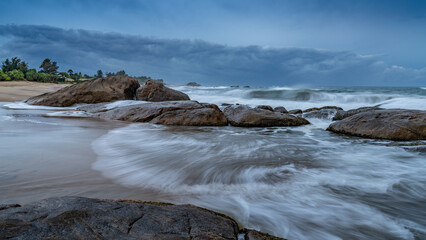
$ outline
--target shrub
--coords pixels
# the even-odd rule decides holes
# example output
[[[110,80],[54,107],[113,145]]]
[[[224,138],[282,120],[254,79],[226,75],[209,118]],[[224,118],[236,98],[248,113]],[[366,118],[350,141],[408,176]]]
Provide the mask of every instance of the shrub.
[[[38,72],[37,73],[35,69],[30,69],[27,73],[26,75],[26,79],[30,81],[48,82],[56,82],[58,78],[58,76],[54,74],[51,74]]]
[[[39,73],[36,73],[38,72],[34,69],[30,69],[26,74],[26,79],[29,81],[40,81],[41,79]]]
[[[0,69],[0,81],[10,81],[11,79],[9,76],[2,71]]]
[[[56,82],[57,78],[58,78],[55,74],[43,73],[37,73],[40,75],[40,79],[42,79],[39,81],[46,82]]]
[[[25,77],[23,72],[19,70],[15,69],[15,70],[10,71],[6,73],[11,79],[12,80],[25,80]]]

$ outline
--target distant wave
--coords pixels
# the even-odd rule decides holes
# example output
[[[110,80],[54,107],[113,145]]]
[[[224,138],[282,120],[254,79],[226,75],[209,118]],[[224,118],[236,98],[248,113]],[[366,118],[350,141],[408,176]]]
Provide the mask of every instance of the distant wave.
[[[191,99],[202,102],[214,103],[220,106],[223,103],[233,104],[237,103],[250,105],[254,106],[258,105],[283,106],[289,109],[303,109],[313,107],[319,107],[327,105],[332,105],[339,106],[346,110],[349,109],[367,106],[381,105],[384,107],[394,108],[421,109],[425,109],[426,94],[423,88],[405,88],[367,87],[363,88],[345,87],[324,88],[326,87],[310,88],[282,87],[260,87],[242,88],[222,87],[214,88],[192,87],[181,87],[177,89],[189,95]]]

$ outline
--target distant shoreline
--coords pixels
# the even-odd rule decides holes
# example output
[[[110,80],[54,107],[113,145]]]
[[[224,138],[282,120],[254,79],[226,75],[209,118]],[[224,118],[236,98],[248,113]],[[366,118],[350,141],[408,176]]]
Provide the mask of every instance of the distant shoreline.
[[[56,91],[70,85],[68,84],[44,83],[39,82],[23,81],[0,81],[0,102],[12,102],[25,100],[30,97],[39,95],[48,92]]]

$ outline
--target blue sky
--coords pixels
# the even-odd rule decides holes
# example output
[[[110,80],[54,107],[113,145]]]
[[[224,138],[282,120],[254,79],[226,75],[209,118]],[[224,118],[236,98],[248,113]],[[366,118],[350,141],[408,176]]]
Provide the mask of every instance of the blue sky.
[[[208,85],[331,85],[426,86],[426,1],[376,1],[316,0],[281,1],[275,0],[265,1],[217,0],[213,1],[159,0],[138,1],[134,0],[110,1],[97,1],[83,0],[63,1],[41,0],[37,1],[23,0],[2,1],[0,3],[0,58],[19,56],[36,68],[45,56],[56,60],[63,70],[70,68],[93,75],[98,68],[108,72],[124,69],[132,75],[148,75],[166,80],[171,83],[182,83],[193,81]]]

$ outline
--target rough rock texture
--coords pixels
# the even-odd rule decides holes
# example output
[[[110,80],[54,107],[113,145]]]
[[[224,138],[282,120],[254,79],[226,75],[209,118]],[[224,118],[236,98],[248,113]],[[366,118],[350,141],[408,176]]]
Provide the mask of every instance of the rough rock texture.
[[[276,112],[284,113],[288,113],[288,112],[285,107],[281,106],[277,107],[275,107],[274,110]]]
[[[372,106],[374,107],[363,107],[355,109],[353,109],[346,111],[340,110],[342,111],[337,111],[335,115],[332,120],[334,121],[338,120],[342,120],[343,119],[354,115],[363,112],[365,112],[373,110],[380,110],[382,109],[376,106]]]
[[[302,114],[302,110],[300,109],[296,109],[288,111],[288,113],[293,114]]]
[[[243,230],[239,232],[243,232],[245,235],[245,240],[285,240],[285,239],[269,235],[255,230],[247,229],[243,229]]]
[[[0,208],[0,239],[19,239],[23,240],[42,239],[158,239],[197,239],[201,240],[216,239],[237,239],[239,230],[236,221],[224,215],[190,205],[176,205],[161,203],[130,201],[121,201],[105,200],[76,197],[63,197],[47,199],[23,206],[15,204],[5,208]],[[245,229],[241,231],[247,240],[268,239],[280,239],[252,230]]]
[[[326,129],[330,131],[362,137],[378,139],[401,140],[426,140],[426,111],[416,110],[392,109],[386,110],[373,110],[362,112],[333,123]]]
[[[303,112],[305,113],[308,112],[321,110],[326,109],[342,110],[344,110],[340,107],[334,106],[326,106],[318,108],[317,107],[305,109]]]
[[[225,108],[223,111],[231,125],[239,127],[259,127],[282,126],[295,126],[304,125],[309,123],[306,119],[299,117],[293,116],[289,114],[281,113],[263,109],[257,108],[251,108],[245,105],[233,105]]]
[[[343,110],[342,108],[334,106],[323,106],[325,107],[317,108],[310,108],[303,111],[303,117],[310,118],[314,118],[329,119],[335,116],[338,112],[342,112]]]
[[[267,105],[259,105],[255,108],[262,109],[271,111],[275,111],[274,110],[271,106]]]
[[[204,126],[222,126],[227,125],[227,120],[224,114],[216,105],[199,103],[195,101],[169,101],[165,102],[156,102],[140,103],[128,106],[108,108],[108,104],[100,104],[90,105],[79,108],[81,110],[90,113],[95,117],[112,120],[117,120],[135,122],[146,122],[158,124],[171,125]]]
[[[107,102],[119,100],[130,100],[135,98],[136,89],[140,86],[137,80],[127,76],[115,76],[111,77],[101,78],[83,82],[66,87],[52,93],[46,93],[38,96],[32,97],[25,101],[26,103],[34,105],[40,105],[60,107],[64,107],[79,103],[94,103]]]
[[[147,80],[144,85],[137,89],[136,98],[138,100],[155,102],[166,101],[173,101],[190,100],[189,96],[179,91],[166,87],[163,83],[150,80]]]

